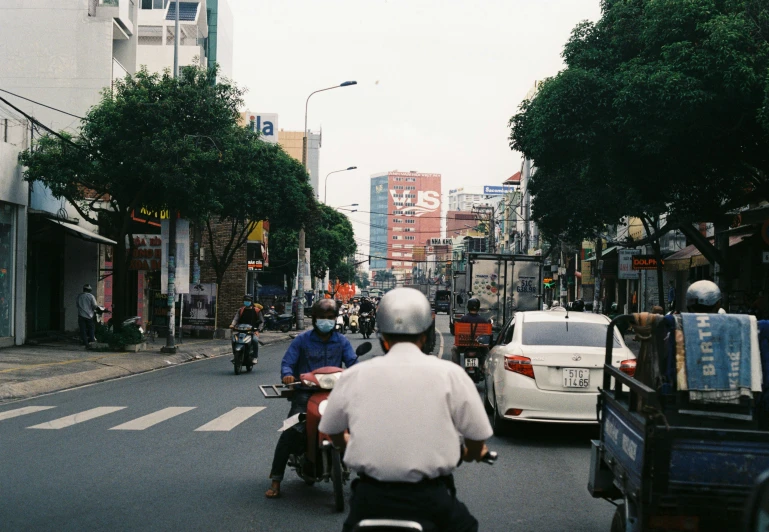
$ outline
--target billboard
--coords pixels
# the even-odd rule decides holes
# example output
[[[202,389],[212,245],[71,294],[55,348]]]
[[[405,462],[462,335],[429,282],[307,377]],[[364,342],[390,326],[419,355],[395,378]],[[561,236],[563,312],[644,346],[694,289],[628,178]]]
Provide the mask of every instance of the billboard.
[[[516,188],[512,186],[503,185],[505,186],[499,185],[501,186],[483,186],[483,194],[486,195],[497,196],[501,196],[507,193],[512,193]]]
[[[178,219],[176,223],[176,250],[175,259],[176,263],[175,276],[175,294],[188,293],[189,289],[190,276],[189,251],[190,237],[189,224],[189,220]],[[163,242],[161,260],[161,293],[167,294],[168,276],[168,251],[169,225],[168,220],[161,221],[161,238]]]
[[[188,291],[183,296],[182,321],[182,328],[186,330],[214,330],[216,311],[217,287],[216,283],[204,283],[206,284],[188,285]]]
[[[260,138],[266,142],[273,143],[278,143],[278,114],[272,113],[263,113],[246,111],[245,115],[246,123],[251,130],[261,134]]]
[[[640,279],[640,272],[633,268],[633,257],[641,254],[641,250],[637,249],[620,249],[618,259],[618,279],[635,280]]]

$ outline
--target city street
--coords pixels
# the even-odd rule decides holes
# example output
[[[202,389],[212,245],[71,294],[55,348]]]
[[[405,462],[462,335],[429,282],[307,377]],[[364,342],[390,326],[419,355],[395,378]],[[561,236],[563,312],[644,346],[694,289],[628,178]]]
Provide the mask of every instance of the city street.
[[[3,530],[296,530],[340,530],[344,516],[334,512],[331,484],[308,486],[289,470],[279,500],[265,499],[272,453],[289,406],[285,400],[265,400],[257,385],[279,382],[279,362],[288,343],[263,347],[254,373],[235,376],[228,356],[205,360],[11,404],[0,406],[0,474],[3,496],[0,501]],[[589,461],[589,440],[598,429],[563,425],[519,426],[511,438],[493,438],[488,446],[500,454],[496,465],[463,464],[456,473],[458,496],[480,520],[481,530],[608,531],[613,510],[609,503],[591,498],[586,489]],[[444,357],[449,357],[451,341],[446,315],[437,317]],[[355,347],[363,341],[359,334],[349,336]],[[375,350],[363,360],[382,354],[375,340]]]

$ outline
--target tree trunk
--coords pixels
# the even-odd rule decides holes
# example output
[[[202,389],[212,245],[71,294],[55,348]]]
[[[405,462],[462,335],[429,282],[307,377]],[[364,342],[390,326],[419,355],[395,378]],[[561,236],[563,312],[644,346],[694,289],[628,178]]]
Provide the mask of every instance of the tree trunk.
[[[661,249],[659,237],[651,242],[656,262],[657,283],[658,293],[658,304],[665,310],[665,302],[664,285],[662,261]],[[648,220],[644,217],[641,217],[642,222],[648,236],[654,234],[652,231],[651,224],[654,223],[654,232],[656,232],[658,224],[656,220]]]
[[[127,267],[128,253],[125,245],[126,235],[120,230],[117,239],[117,245],[114,246],[113,269],[112,277],[113,279],[113,304],[112,313],[113,327],[115,330],[119,329],[124,320],[127,313],[128,289]]]

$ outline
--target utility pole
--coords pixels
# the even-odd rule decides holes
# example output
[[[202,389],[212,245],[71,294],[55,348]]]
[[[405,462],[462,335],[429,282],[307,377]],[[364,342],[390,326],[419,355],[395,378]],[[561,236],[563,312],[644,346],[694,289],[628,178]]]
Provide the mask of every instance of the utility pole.
[[[169,320],[166,344],[160,351],[164,352],[174,353],[178,350],[175,344],[175,303],[176,295],[175,284],[176,262],[176,226],[177,218],[175,209],[169,208],[169,217],[168,260],[167,264],[168,278],[167,286],[169,311],[168,316]],[[174,60],[173,69],[173,75],[175,79],[178,78],[179,72],[178,56],[179,38],[179,0],[176,0],[175,5]]]

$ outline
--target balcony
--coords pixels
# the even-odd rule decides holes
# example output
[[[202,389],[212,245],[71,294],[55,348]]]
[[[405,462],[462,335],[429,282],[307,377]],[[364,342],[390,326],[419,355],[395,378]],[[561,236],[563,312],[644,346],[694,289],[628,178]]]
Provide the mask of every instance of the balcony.
[[[136,5],[135,0],[89,0],[89,15],[99,19],[112,19],[114,23],[113,34],[113,39],[120,40],[127,39],[134,34],[134,25],[136,13]]]

